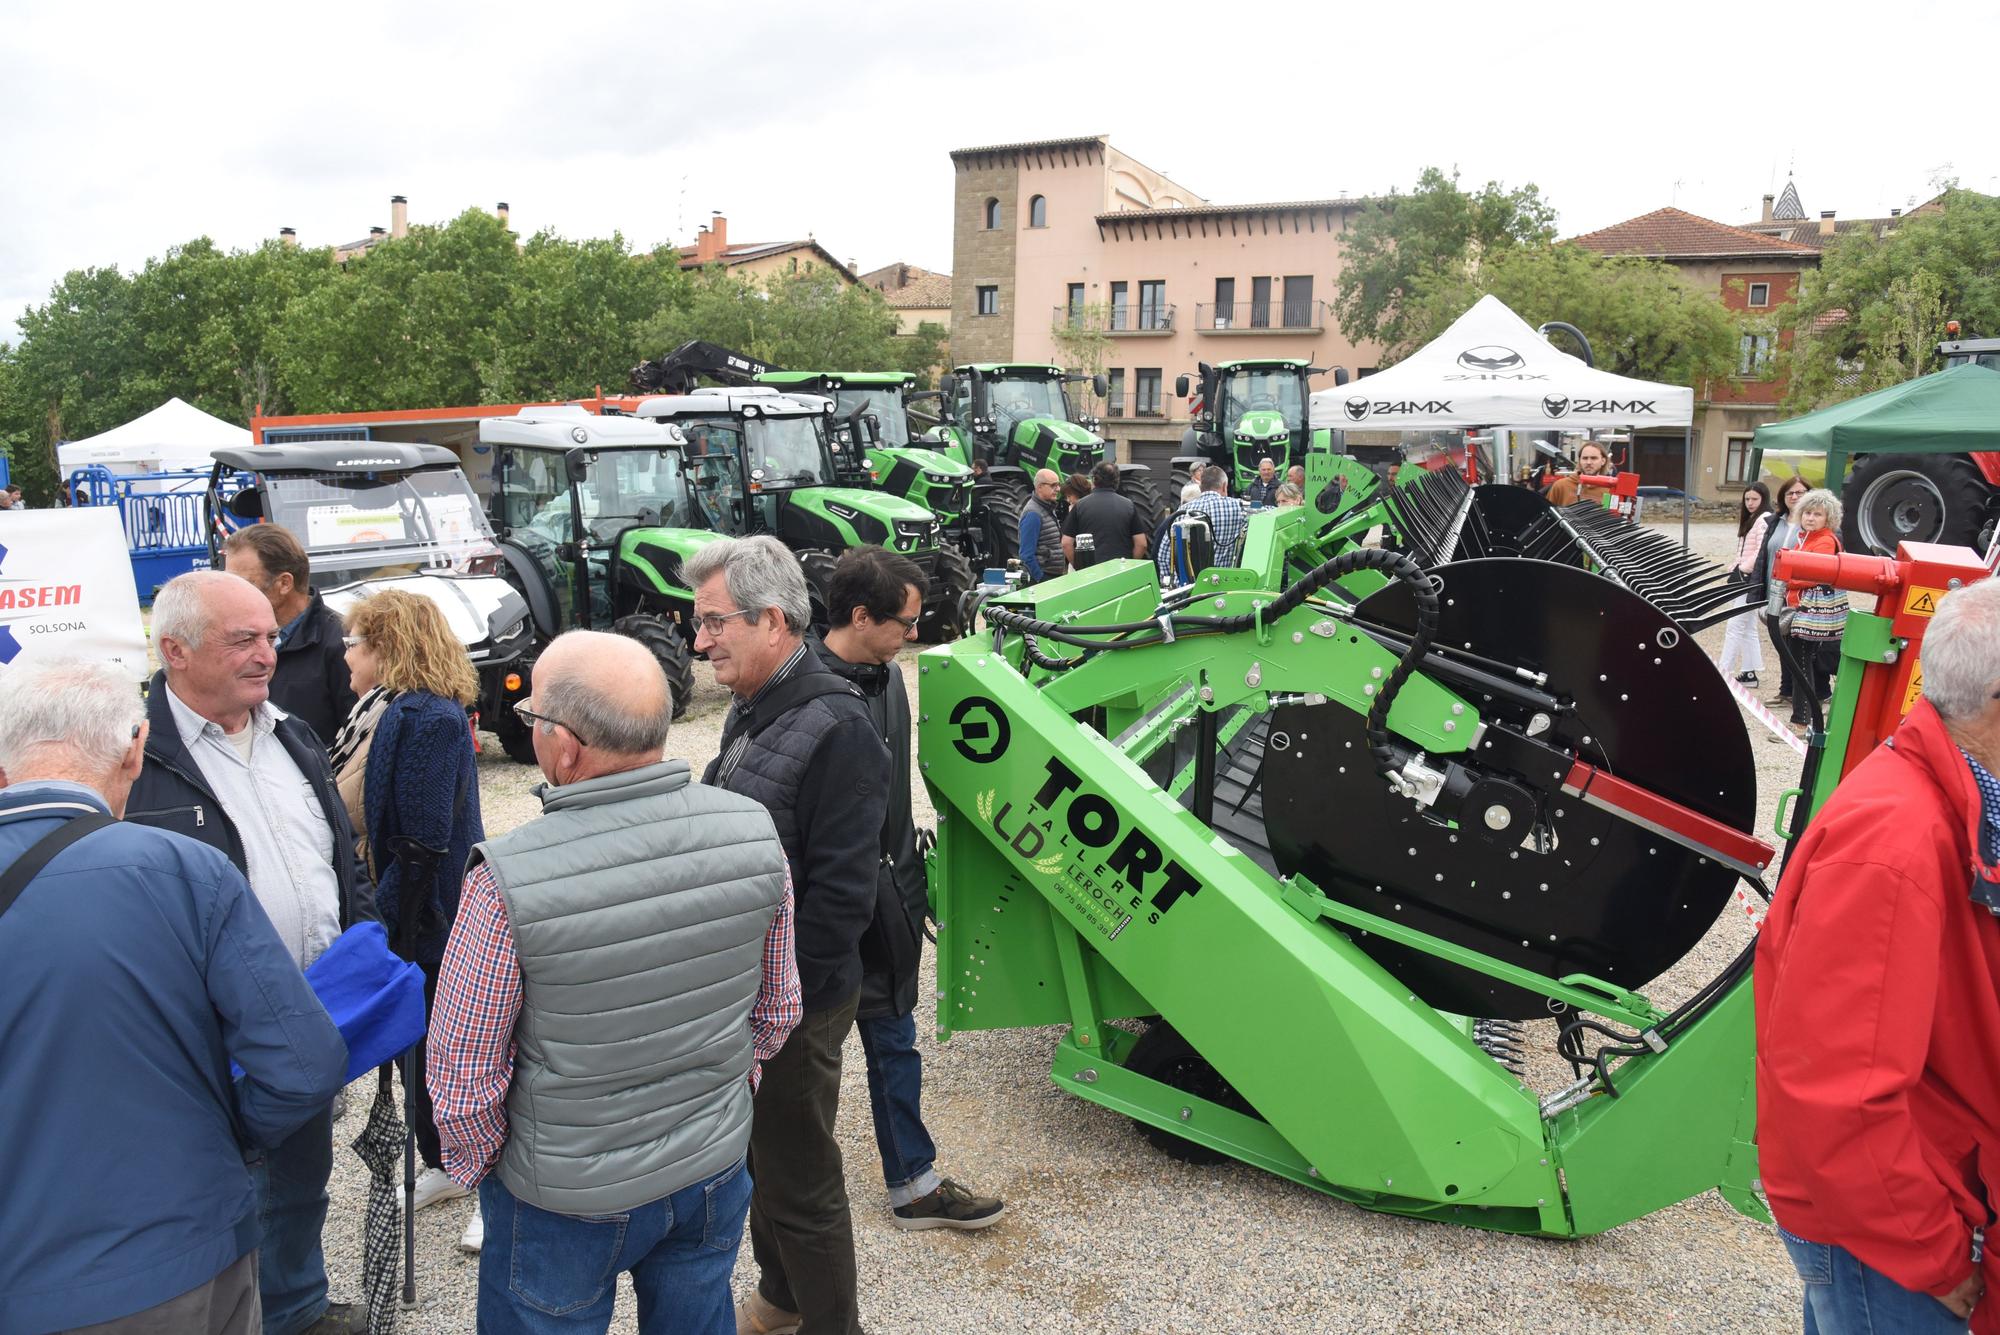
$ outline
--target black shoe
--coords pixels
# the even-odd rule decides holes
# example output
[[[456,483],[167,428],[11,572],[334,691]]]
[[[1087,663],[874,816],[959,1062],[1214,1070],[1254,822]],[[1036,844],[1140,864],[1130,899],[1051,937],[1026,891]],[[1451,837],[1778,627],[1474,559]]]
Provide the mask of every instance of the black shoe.
[[[317,1321],[306,1329],[303,1335],[367,1335],[368,1323],[366,1307],[362,1304],[330,1303],[325,1312]]]
[[[1746,671],[1737,675],[1735,679],[1738,683],[1754,688],[1760,685],[1758,673]]]
[[[909,1230],[941,1228],[976,1231],[997,1222],[1004,1214],[1004,1203],[998,1198],[977,1196],[949,1179],[943,1179],[937,1189],[893,1210],[894,1222],[898,1228]]]

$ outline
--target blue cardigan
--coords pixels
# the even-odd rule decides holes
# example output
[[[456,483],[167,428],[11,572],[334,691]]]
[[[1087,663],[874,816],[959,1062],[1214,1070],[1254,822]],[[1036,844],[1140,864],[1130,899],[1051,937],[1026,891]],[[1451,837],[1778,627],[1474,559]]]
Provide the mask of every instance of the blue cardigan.
[[[403,835],[446,850],[432,895],[442,927],[419,937],[415,957],[417,963],[433,967],[441,962],[451,923],[455,920],[463,874],[474,845],[484,839],[475,757],[467,715],[459,704],[430,693],[412,691],[396,696],[386,707],[370,741],[363,791],[363,809],[371,854],[380,871],[375,906],[393,941],[401,909],[403,868],[394,858],[395,840]]]

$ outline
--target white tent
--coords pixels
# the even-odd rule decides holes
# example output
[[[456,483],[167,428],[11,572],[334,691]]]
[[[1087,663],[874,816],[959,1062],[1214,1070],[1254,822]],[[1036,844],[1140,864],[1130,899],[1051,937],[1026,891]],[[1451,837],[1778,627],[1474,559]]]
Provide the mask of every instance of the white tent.
[[[1487,294],[1427,346],[1379,375],[1312,394],[1310,420],[1314,427],[1393,431],[1491,427],[1531,430],[1614,427],[1688,427],[1692,422],[1693,389],[1647,382],[1594,369],[1575,356],[1559,351],[1496,297]]]
[[[138,418],[93,437],[61,443],[58,460],[65,479],[73,470],[100,464],[117,475],[187,469],[207,469],[212,465],[211,450],[227,448],[249,448],[253,442],[250,431],[208,414],[176,397]]]

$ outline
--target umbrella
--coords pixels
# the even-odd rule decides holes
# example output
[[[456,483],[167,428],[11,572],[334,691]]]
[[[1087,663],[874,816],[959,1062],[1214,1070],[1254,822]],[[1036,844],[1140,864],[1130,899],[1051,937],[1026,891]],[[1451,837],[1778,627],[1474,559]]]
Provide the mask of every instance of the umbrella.
[[[403,1232],[403,1218],[395,1187],[395,1166],[407,1136],[392,1087],[389,1067],[385,1063],[368,1119],[351,1145],[370,1172],[364,1223],[362,1285],[367,1307],[369,1335],[391,1335],[395,1329],[399,1234]]]

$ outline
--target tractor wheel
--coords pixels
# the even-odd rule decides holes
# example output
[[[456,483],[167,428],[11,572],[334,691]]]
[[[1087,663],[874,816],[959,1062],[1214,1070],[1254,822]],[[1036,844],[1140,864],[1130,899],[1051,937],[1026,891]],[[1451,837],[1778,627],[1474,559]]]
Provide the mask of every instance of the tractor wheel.
[[[533,725],[519,718],[512,710],[503,708],[491,720],[485,720],[508,758],[516,763],[534,765],[538,763],[533,747],[532,734]]]
[[[964,635],[966,628],[961,622],[960,609],[962,597],[973,587],[974,577],[970,564],[956,551],[948,547],[940,550],[934,578],[942,583],[942,596],[931,604],[934,611],[919,624],[919,639],[940,643]]]
[[[1168,510],[1151,472],[1132,471],[1121,473],[1118,491],[1133,503],[1148,534],[1157,526]]]
[[[1194,480],[1192,470],[1176,467],[1170,472],[1170,486],[1171,498],[1178,504],[1179,498],[1189,483]]]
[[[621,618],[611,624],[611,631],[638,641],[651,652],[663,672],[672,693],[672,717],[679,720],[690,705],[694,684],[692,648],[679,626],[663,617],[649,614],[637,614]]]
[[[1893,556],[1899,543],[1909,541],[1973,546],[1986,522],[1995,495],[1972,462],[1958,455],[1883,454],[1868,457],[1858,464],[1842,492],[1847,502],[1841,537],[1847,551]]]
[[[802,570],[808,586],[811,630],[817,635],[824,636],[830,625],[828,593],[832,572],[837,559],[835,554],[821,550],[811,550],[798,553]]]
[[[1004,567],[1008,560],[1019,555],[1019,530],[1023,507],[1023,495],[1010,490],[996,489],[985,501],[985,521],[987,526],[989,561],[995,567]]]
[[[1257,1113],[1234,1089],[1168,1022],[1155,1020],[1133,1046],[1124,1063],[1127,1070],[1165,1084],[1173,1088],[1254,1117]],[[1212,1164],[1224,1161],[1227,1155],[1149,1123],[1137,1123],[1146,1140],[1167,1155],[1191,1164]]]

